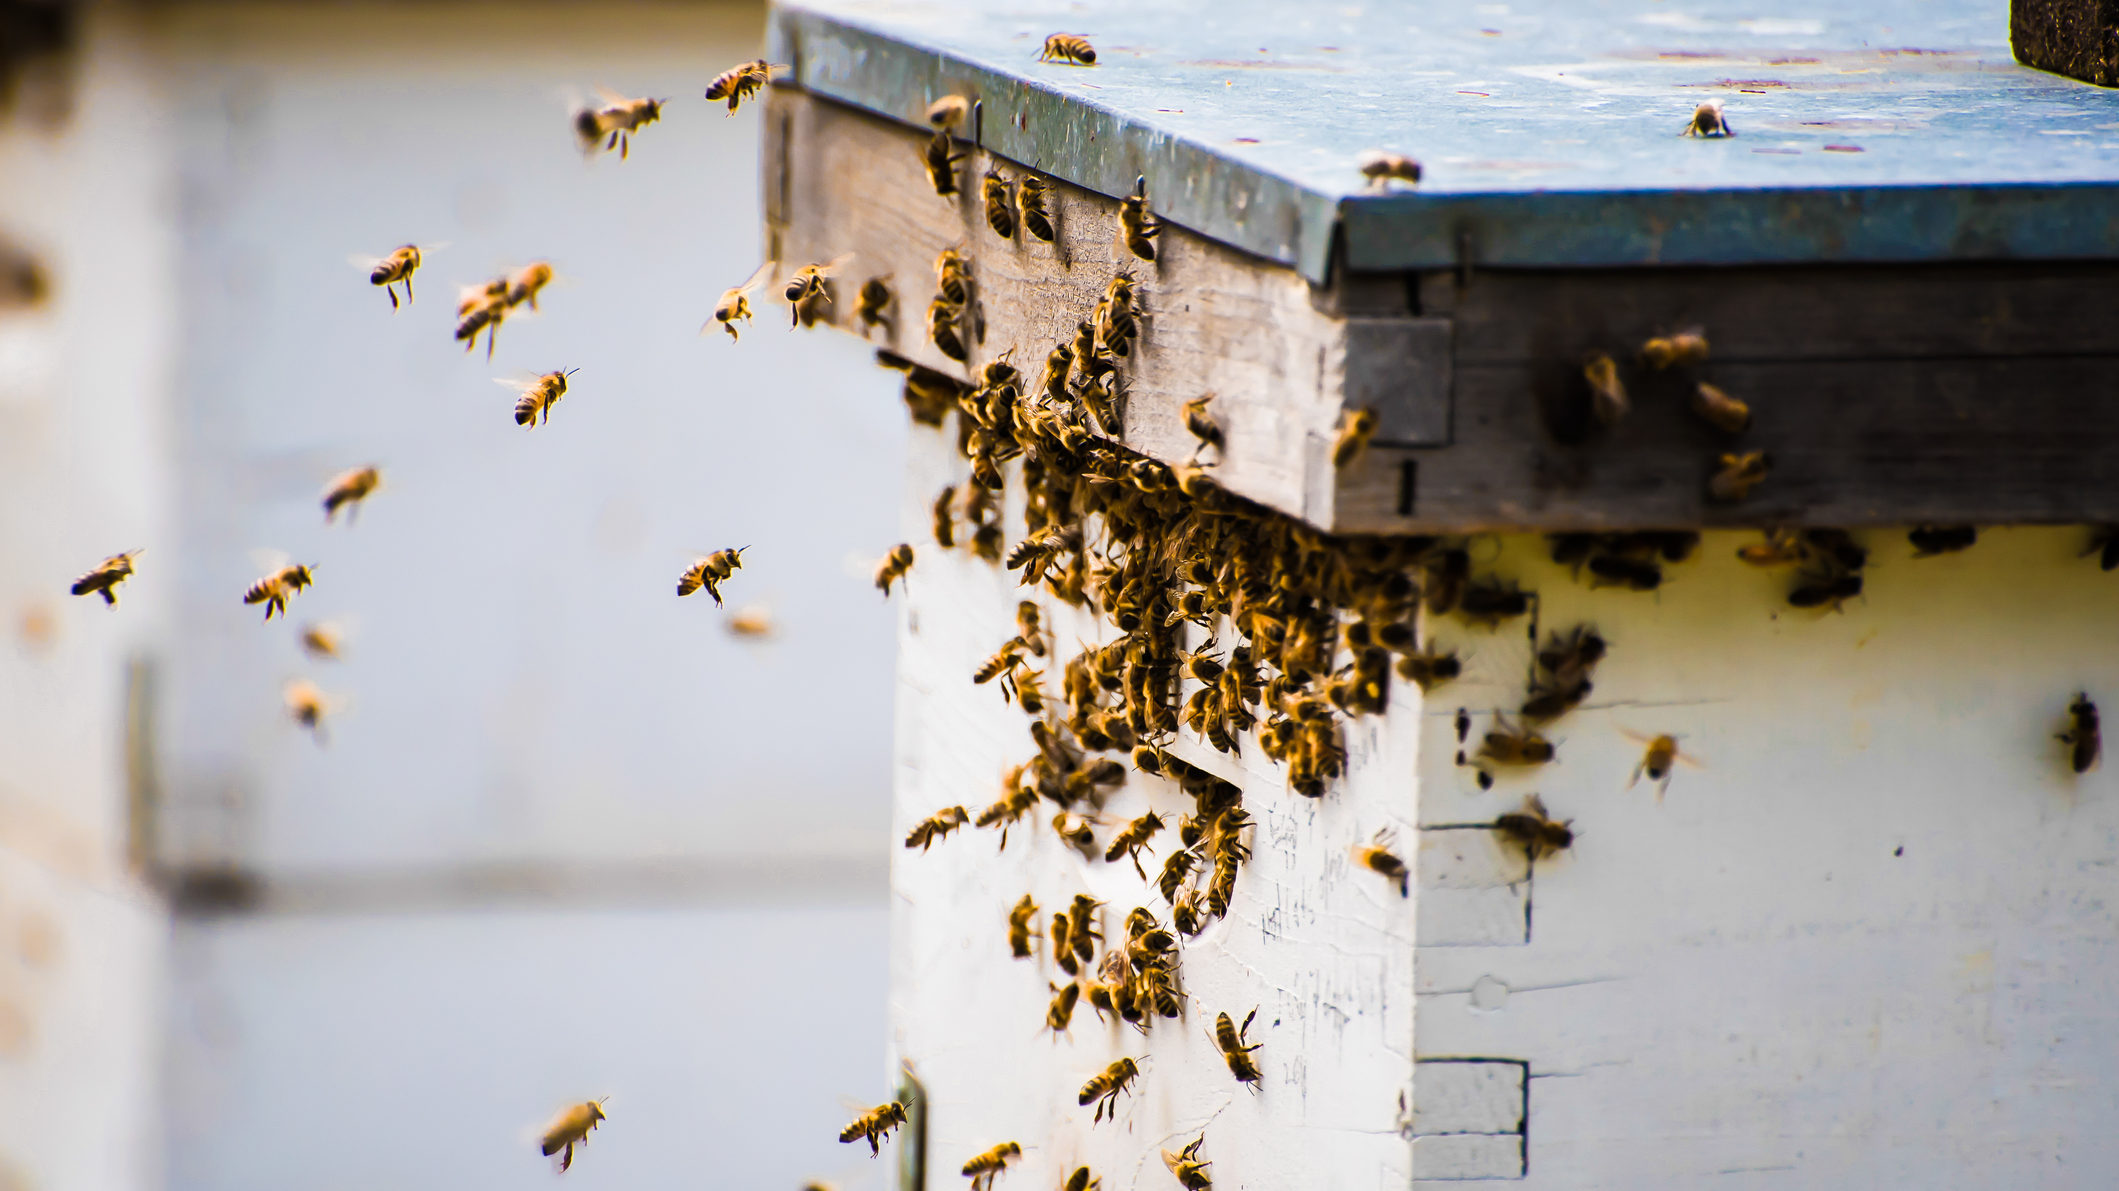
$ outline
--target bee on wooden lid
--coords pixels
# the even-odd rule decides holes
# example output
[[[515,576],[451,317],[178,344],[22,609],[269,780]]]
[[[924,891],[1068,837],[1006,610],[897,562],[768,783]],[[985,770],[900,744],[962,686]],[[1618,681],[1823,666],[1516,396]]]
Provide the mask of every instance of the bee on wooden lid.
[[[1372,150],[1361,158],[1360,169],[1370,187],[1379,190],[1387,190],[1391,181],[1396,180],[1411,185],[1418,185],[1422,178],[1422,168],[1419,162],[1403,155]]]
[[[1699,137],[1722,137],[1735,135],[1724,114],[1722,105],[1719,101],[1709,100],[1699,104],[1680,135]]]
[[[1045,39],[1039,61],[1054,61],[1083,66],[1096,66],[1096,52],[1087,40],[1079,35],[1056,33]]]

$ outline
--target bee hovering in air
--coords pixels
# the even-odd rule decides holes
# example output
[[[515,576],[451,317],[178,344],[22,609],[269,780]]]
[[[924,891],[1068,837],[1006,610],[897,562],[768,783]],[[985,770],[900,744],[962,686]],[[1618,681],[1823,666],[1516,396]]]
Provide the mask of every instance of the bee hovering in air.
[[[580,369],[563,371],[553,371],[531,378],[495,378],[495,383],[519,391],[513,415],[517,425],[527,428],[548,422],[550,409],[568,392],[568,377]]]
[[[881,325],[885,329],[886,335],[891,334],[892,321],[887,312],[893,301],[893,295],[885,276],[867,278],[858,292],[856,298],[855,314],[862,327],[864,336],[869,330]]]
[[[1644,752],[1628,783],[1629,789],[1645,776],[1656,785],[1658,801],[1662,798],[1672,780],[1675,764],[1680,761],[1697,767],[1698,761],[1683,753],[1675,736],[1664,734],[1649,737],[1626,730],[1626,735],[1644,745]]]
[[[906,1123],[908,1106],[903,1101],[893,1101],[868,1110],[848,1125],[838,1134],[838,1139],[843,1145],[865,1139],[871,1146],[871,1158],[879,1154],[881,1140],[886,1139],[893,1130]]]
[[[562,1174],[571,1167],[575,1146],[585,1147],[588,1134],[607,1118],[600,1099],[575,1104],[561,1110],[544,1129],[540,1141],[541,1152],[546,1156],[557,1156],[556,1167]]]
[[[284,614],[289,597],[314,583],[312,569],[305,565],[291,563],[280,567],[255,582],[246,590],[243,601],[246,605],[265,604],[265,620],[269,621],[277,614]]]
[[[394,312],[401,306],[395,287],[401,282],[405,288],[404,304],[410,304],[413,299],[413,276],[423,263],[423,252],[432,252],[442,246],[405,244],[383,257],[366,257],[358,256],[351,258],[355,265],[369,270],[370,285],[385,288]]]
[[[1156,260],[1155,239],[1162,230],[1161,221],[1151,213],[1146,193],[1145,175],[1137,177],[1135,192],[1121,198],[1118,217],[1121,231],[1120,242],[1134,257],[1151,262]]]
[[[1694,413],[1706,422],[1727,434],[1735,435],[1747,430],[1753,417],[1748,403],[1729,394],[1717,386],[1703,381],[1696,383],[1689,404]]]
[[[1377,151],[1363,154],[1359,167],[1370,188],[1387,191],[1392,181],[1400,181],[1416,187],[1422,179],[1422,167],[1418,161],[1402,155]]]
[[[710,81],[703,98],[711,102],[726,101],[728,115],[733,116],[743,101],[756,93],[770,82],[774,71],[786,71],[787,67],[761,59],[741,63],[725,71]]]
[[[1021,1146],[1013,1141],[1004,1141],[974,1156],[963,1165],[962,1174],[971,1179],[970,1191],[989,1191],[996,1176],[1021,1155]]]
[[[678,597],[688,596],[704,588],[713,599],[717,607],[723,605],[719,585],[729,579],[742,565],[742,555],[750,546],[718,550],[696,560],[680,577],[677,587]]]
[[[875,577],[876,585],[887,597],[893,584],[902,581],[913,565],[915,557],[913,548],[909,544],[900,543],[891,550],[878,567]]]
[[[458,318],[454,338],[465,343],[467,353],[472,350],[481,331],[486,333],[488,340],[487,359],[491,359],[497,337],[498,326],[506,319],[508,284],[507,278],[500,278],[480,286],[464,287],[459,291]]]
[[[764,604],[751,604],[737,610],[726,619],[725,626],[730,635],[740,638],[758,640],[769,638],[774,634],[775,626],[770,607]]]
[[[1099,1122],[1106,1117],[1115,1117],[1116,1100],[1119,1094],[1126,1091],[1139,1075],[1139,1069],[1135,1060],[1129,1057],[1121,1057],[1084,1084],[1079,1094],[1078,1103],[1082,1107],[1097,1104],[1092,1123]]]
[[[330,622],[312,622],[304,625],[299,632],[299,642],[306,654],[318,660],[338,660],[342,657],[343,633],[339,626]]]
[[[1354,862],[1395,882],[1400,890],[1402,898],[1409,895],[1409,869],[1404,861],[1390,850],[1391,836],[1387,829],[1378,833],[1373,843],[1353,846],[1351,852]]]
[[[323,721],[330,708],[330,701],[314,684],[305,679],[296,679],[287,683],[283,689],[283,700],[291,717],[321,744],[325,738]]]
[[[804,265],[790,277],[783,290],[783,297],[791,310],[791,327],[811,325],[821,316],[818,306],[832,304],[830,283],[833,273],[851,259],[850,253],[826,263]]]
[[[948,834],[970,822],[968,811],[960,805],[946,808],[915,825],[905,839],[904,846],[908,849],[919,847],[924,853],[935,841],[945,838]]]
[[[1342,470],[1351,465],[1366,448],[1377,429],[1379,418],[1373,409],[1364,408],[1348,411],[1342,416],[1341,425],[1334,446],[1332,457],[1334,468]]]
[[[1728,123],[1720,101],[1709,100],[1698,105],[1680,135],[1706,138],[1735,136],[1734,132]]]
[[[505,279],[505,302],[510,309],[526,303],[532,311],[538,310],[537,299],[539,292],[553,281],[555,274],[553,268],[548,262],[537,261],[516,270]]]
[[[144,550],[136,549],[108,557],[72,582],[69,591],[76,596],[94,594],[102,597],[108,606],[115,606],[117,602],[116,588],[134,573],[134,558]]]
[[[380,473],[377,467],[370,465],[343,472],[328,483],[322,495],[321,503],[327,517],[327,524],[332,523],[338,510],[343,507],[349,512],[349,524],[356,519],[360,505],[380,484]]]
[[[1046,38],[1038,62],[1057,62],[1082,66],[1095,66],[1097,59],[1096,52],[1085,38],[1074,34],[1056,33]]]
[[[2078,776],[2088,771],[2098,763],[2101,750],[2100,712],[2084,691],[2069,705],[2067,728],[2056,738],[2069,746],[2070,768]]]
[[[950,94],[940,97],[931,103],[926,112],[926,119],[931,126],[938,129],[951,129],[961,124],[970,112],[971,104],[963,95]]]
[[[594,153],[600,140],[604,151],[617,147],[623,161],[629,155],[629,136],[643,127],[658,120],[664,100],[644,98],[628,98],[598,86],[601,105],[581,108],[575,115],[575,128],[585,155]]]
[[[751,321],[753,314],[749,299],[751,294],[770,274],[776,262],[766,261],[741,285],[724,290],[714,310],[711,321],[701,326],[701,334],[717,321],[734,342],[740,339],[736,323]]]

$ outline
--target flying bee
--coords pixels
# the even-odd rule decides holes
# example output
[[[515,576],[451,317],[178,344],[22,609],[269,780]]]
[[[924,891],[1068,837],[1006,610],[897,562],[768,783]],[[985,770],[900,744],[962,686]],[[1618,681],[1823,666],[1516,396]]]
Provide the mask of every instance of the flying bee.
[[[1680,135],[1706,138],[1730,136],[1735,135],[1724,114],[1722,105],[1719,101],[1709,100],[1698,105]]]
[[[955,151],[955,143],[949,131],[945,129],[934,133],[927,143],[923,153],[923,162],[937,195],[941,197],[950,197],[958,194],[957,165],[966,155]]]
[[[930,339],[938,350],[947,356],[960,362],[968,362],[968,352],[958,332],[957,322],[963,313],[963,306],[949,302],[943,294],[937,294],[930,304],[928,315],[928,327]]]
[[[2067,728],[2056,737],[2069,746],[2070,767],[2076,775],[2086,773],[2098,763],[2101,750],[2101,738],[2099,712],[2095,705],[2083,691],[2069,706]]]
[[[1096,66],[1096,53],[1088,41],[1081,36],[1056,32],[1045,39],[1038,61],[1043,62],[1057,61],[1062,63],[1083,66]]]
[[[972,1157],[963,1165],[962,1174],[971,1178],[970,1191],[989,1191],[995,1177],[1005,1169],[1010,1162],[1020,1157],[1022,1149],[1017,1142],[1005,1141]]]
[[[554,278],[553,268],[548,262],[538,261],[525,266],[510,274],[506,279],[505,302],[511,308],[527,303],[532,311],[537,311],[537,296]]]
[[[955,529],[952,511],[956,493],[955,486],[946,486],[941,490],[932,506],[932,533],[937,544],[946,549],[955,546]]]
[[[1616,363],[1608,353],[1594,352],[1585,358],[1581,373],[1591,394],[1593,415],[1600,424],[1607,426],[1616,425],[1630,410],[1630,400],[1619,376]]]
[[[1495,716],[1495,728],[1487,733],[1478,752],[1479,758],[1505,765],[1541,765],[1551,762],[1555,756],[1554,745],[1536,731],[1511,724],[1505,715],[1497,712]]]
[[[1152,262],[1156,260],[1155,238],[1163,231],[1161,221],[1151,213],[1145,191],[1145,178],[1138,179],[1135,192],[1121,198],[1118,216],[1123,246],[1135,257]]]
[[[1042,624],[1042,613],[1035,601],[1023,600],[1018,602],[1016,618],[1018,637],[1033,656],[1044,657],[1048,651]]]
[[[739,64],[725,71],[711,80],[703,96],[710,102],[726,101],[728,115],[733,116],[742,102],[756,93],[770,81],[774,71],[789,68],[760,59]]]
[[[996,235],[1004,239],[1012,239],[1015,233],[1016,211],[1013,186],[994,169],[989,168],[983,176],[982,191],[986,220]]]
[[[306,654],[318,660],[341,660],[343,643],[341,630],[335,625],[328,622],[312,622],[304,625],[299,632],[299,642]]]
[[[919,847],[923,853],[936,841],[945,838],[949,833],[969,823],[969,815],[965,808],[960,805],[946,808],[916,824],[909,833],[904,842],[905,848]]]
[[[1090,821],[1085,817],[1070,818],[1065,812],[1059,812],[1053,819],[1054,830],[1063,843],[1080,853],[1085,860],[1095,859],[1096,843]]]
[[[623,161],[629,154],[629,136],[643,127],[658,120],[664,100],[644,98],[626,98],[599,86],[598,91],[604,103],[599,107],[585,107],[575,114],[575,128],[585,154],[594,152],[600,140],[606,152],[615,147],[619,149]]]
[[[901,1101],[893,1101],[868,1110],[841,1130],[837,1139],[843,1144],[849,1144],[857,1140],[866,1140],[871,1146],[871,1158],[879,1154],[880,1144],[894,1129],[907,1123],[907,1105]]]
[[[926,119],[931,126],[940,129],[949,129],[961,124],[969,113],[971,105],[965,97],[951,94],[937,99],[930,104],[926,111]]]
[[[93,568],[76,579],[69,588],[71,594],[78,596],[93,594],[101,596],[109,607],[117,604],[116,588],[135,573],[134,558],[144,550],[136,549],[105,558]]]
[[[1691,409],[1702,419],[1725,433],[1733,435],[1740,434],[1750,426],[1752,415],[1747,403],[1730,395],[1719,387],[1703,381],[1696,384],[1690,400]]]
[[[1162,1150],[1162,1159],[1185,1191],[1211,1191],[1212,1183],[1206,1170],[1213,1163],[1199,1160],[1198,1154],[1203,1144],[1204,1134],[1177,1151]]]
[[[495,378],[496,384],[519,390],[513,416],[517,425],[530,428],[548,421],[550,409],[568,392],[568,379],[579,368],[563,371],[553,371],[530,379],[516,378]]]
[[[785,284],[782,296],[791,309],[791,327],[811,324],[819,317],[817,307],[832,303],[830,284],[832,274],[851,257],[843,256],[830,262],[802,266]]]
[[[1048,1007],[1045,1026],[1056,1034],[1067,1031],[1071,1022],[1071,1015],[1080,997],[1081,987],[1079,983],[1071,982],[1066,986],[1049,985],[1054,995]]]
[[[1224,435],[1220,425],[1206,412],[1208,406],[1214,399],[1214,395],[1210,393],[1186,402],[1184,408],[1184,416],[1187,429],[1199,442],[1193,454],[1195,460],[1210,445],[1216,449],[1218,459],[1225,451]]]
[[[1007,675],[1021,664],[1024,647],[1019,638],[1010,640],[980,665],[973,673],[974,684],[982,685]]]
[[[1372,151],[1363,155],[1360,162],[1360,170],[1370,188],[1387,191],[1392,181],[1400,181],[1416,187],[1422,179],[1422,168],[1419,162],[1403,155],[1378,151]]]
[[[1844,602],[1861,595],[1864,587],[1863,577],[1859,572],[1809,571],[1801,574],[1786,598],[1790,606],[1805,609],[1830,606],[1834,611],[1840,611]]]
[[[329,709],[329,701],[320,689],[306,679],[297,679],[289,682],[283,687],[283,699],[291,717],[320,743],[324,740],[323,720]]]
[[[1090,1167],[1080,1166],[1072,1173],[1063,1184],[1061,1191],[1098,1191],[1101,1187],[1101,1180],[1093,1175]]]
[[[1533,861],[1570,847],[1574,840],[1569,821],[1553,821],[1538,795],[1530,794],[1526,799],[1521,810],[1501,815],[1495,820],[1494,829],[1505,838],[1523,847]]]
[[[1122,855],[1130,857],[1142,879],[1146,880],[1145,872],[1140,862],[1140,855],[1154,835],[1164,826],[1163,820],[1154,812],[1150,811],[1131,821],[1111,842],[1105,853],[1105,862],[1116,862]]]
[[[856,297],[855,315],[866,331],[881,325],[888,329],[889,319],[886,313],[894,298],[885,277],[871,277],[864,282]]]
[[[676,590],[679,597],[686,597],[704,588],[718,607],[723,605],[719,585],[729,579],[743,565],[741,556],[750,546],[740,548],[729,548],[715,551],[698,559],[681,574]]]
[[[1035,920],[1039,907],[1028,893],[1009,911],[1007,935],[1011,953],[1014,958],[1029,958],[1032,954],[1032,940],[1039,935]]]
[[[772,636],[774,632],[774,622],[769,606],[761,604],[752,604],[736,610],[726,619],[725,626],[730,635],[740,638],[760,639]]]
[[[1386,828],[1371,844],[1354,845],[1350,851],[1354,862],[1398,883],[1402,898],[1409,895],[1409,870],[1405,862],[1388,849],[1392,840]]]
[[[1078,1096],[1078,1104],[1082,1106],[1097,1105],[1092,1123],[1099,1122],[1107,1116],[1115,1117],[1116,1098],[1120,1093],[1128,1091],[1130,1086],[1139,1076],[1139,1069],[1135,1060],[1129,1057],[1121,1057],[1084,1084]]]
[[[329,524],[334,520],[336,512],[342,507],[347,507],[349,514],[349,524],[356,518],[360,503],[376,489],[380,482],[380,470],[372,465],[349,470],[332,479],[324,490],[321,503]]]
[[[1661,371],[1676,366],[1695,366],[1705,363],[1709,357],[1709,343],[1703,331],[1695,327],[1667,335],[1652,337],[1643,342],[1639,352],[1640,360],[1653,370]]]
[[[1259,1012],[1255,1007],[1244,1020],[1240,1029],[1226,1011],[1217,1014],[1214,1030],[1214,1037],[1232,1074],[1239,1082],[1253,1086],[1254,1090],[1262,1081],[1262,1073],[1249,1053],[1261,1048],[1262,1044],[1246,1044],[1246,1037],[1249,1026]]]
[[[301,564],[289,564],[278,569],[255,582],[245,592],[243,601],[246,605],[265,604],[265,621],[285,612],[288,598],[313,583],[312,568]]]
[[[1976,527],[1969,526],[1937,527],[1931,526],[1922,526],[1909,531],[1908,538],[1915,549],[1914,558],[1923,558],[1965,550],[1975,543],[1977,535]]]
[[[1332,459],[1335,469],[1343,470],[1354,462],[1366,448],[1377,429],[1379,418],[1372,408],[1347,411],[1342,417],[1340,428],[1333,448]]]
[[[460,292],[457,324],[453,337],[466,343],[466,353],[474,348],[477,337],[483,330],[488,338],[488,361],[492,358],[499,325],[504,321],[508,308],[506,297],[508,289],[507,279],[501,278],[476,287],[464,287]]]
[[[358,261],[370,268],[369,278],[371,285],[384,287],[395,312],[400,305],[395,286],[400,282],[405,286],[405,303],[409,304],[413,298],[413,276],[422,264],[422,249],[419,245],[408,244],[395,249],[388,256]]]
[[[914,550],[909,544],[901,543],[891,549],[879,566],[875,575],[875,585],[888,597],[893,584],[905,578],[914,562]]]
[[[1423,692],[1461,676],[1461,663],[1454,651],[1441,653],[1429,651],[1404,655],[1397,661],[1396,668],[1400,676],[1419,685]]]
[[[562,1174],[570,1168],[576,1145],[585,1148],[588,1134],[607,1118],[600,1100],[577,1103],[561,1110],[543,1130],[540,1141],[541,1153],[546,1156],[558,1155],[557,1168]]]
[[[714,309],[711,322],[701,327],[701,334],[714,322],[720,323],[732,340],[740,340],[736,323],[751,321],[753,314],[749,299],[752,292],[763,282],[773,269],[774,262],[768,261],[759,266],[749,278],[739,286],[725,290]]]
[[[1025,174],[1018,182],[1016,192],[1018,214],[1023,227],[1035,238],[1051,244],[1055,238],[1055,231],[1047,205],[1048,188],[1044,178],[1035,174]]]
[[[1745,500],[1768,475],[1771,465],[1770,457],[1763,451],[1753,451],[1740,454],[1723,454],[1719,457],[1717,469],[1709,479],[1708,494],[1711,499],[1723,503],[1737,503]]]

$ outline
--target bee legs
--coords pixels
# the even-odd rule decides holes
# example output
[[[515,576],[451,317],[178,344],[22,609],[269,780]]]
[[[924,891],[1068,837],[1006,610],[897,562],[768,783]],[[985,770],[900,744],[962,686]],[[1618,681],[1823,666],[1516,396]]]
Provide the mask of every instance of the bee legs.
[[[394,291],[394,285],[386,285],[386,293],[389,297],[392,304],[393,312],[399,308],[399,301]]]

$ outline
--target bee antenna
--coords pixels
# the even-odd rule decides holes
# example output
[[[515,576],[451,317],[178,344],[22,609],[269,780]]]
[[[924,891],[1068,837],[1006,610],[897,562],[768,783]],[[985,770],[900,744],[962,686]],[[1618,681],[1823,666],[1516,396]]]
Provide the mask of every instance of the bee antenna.
[[[580,367],[578,367],[565,371],[565,375],[570,376],[580,371]]]
[[[1135,193],[1138,196],[1145,196],[1146,183],[1145,174],[1137,175]]]

